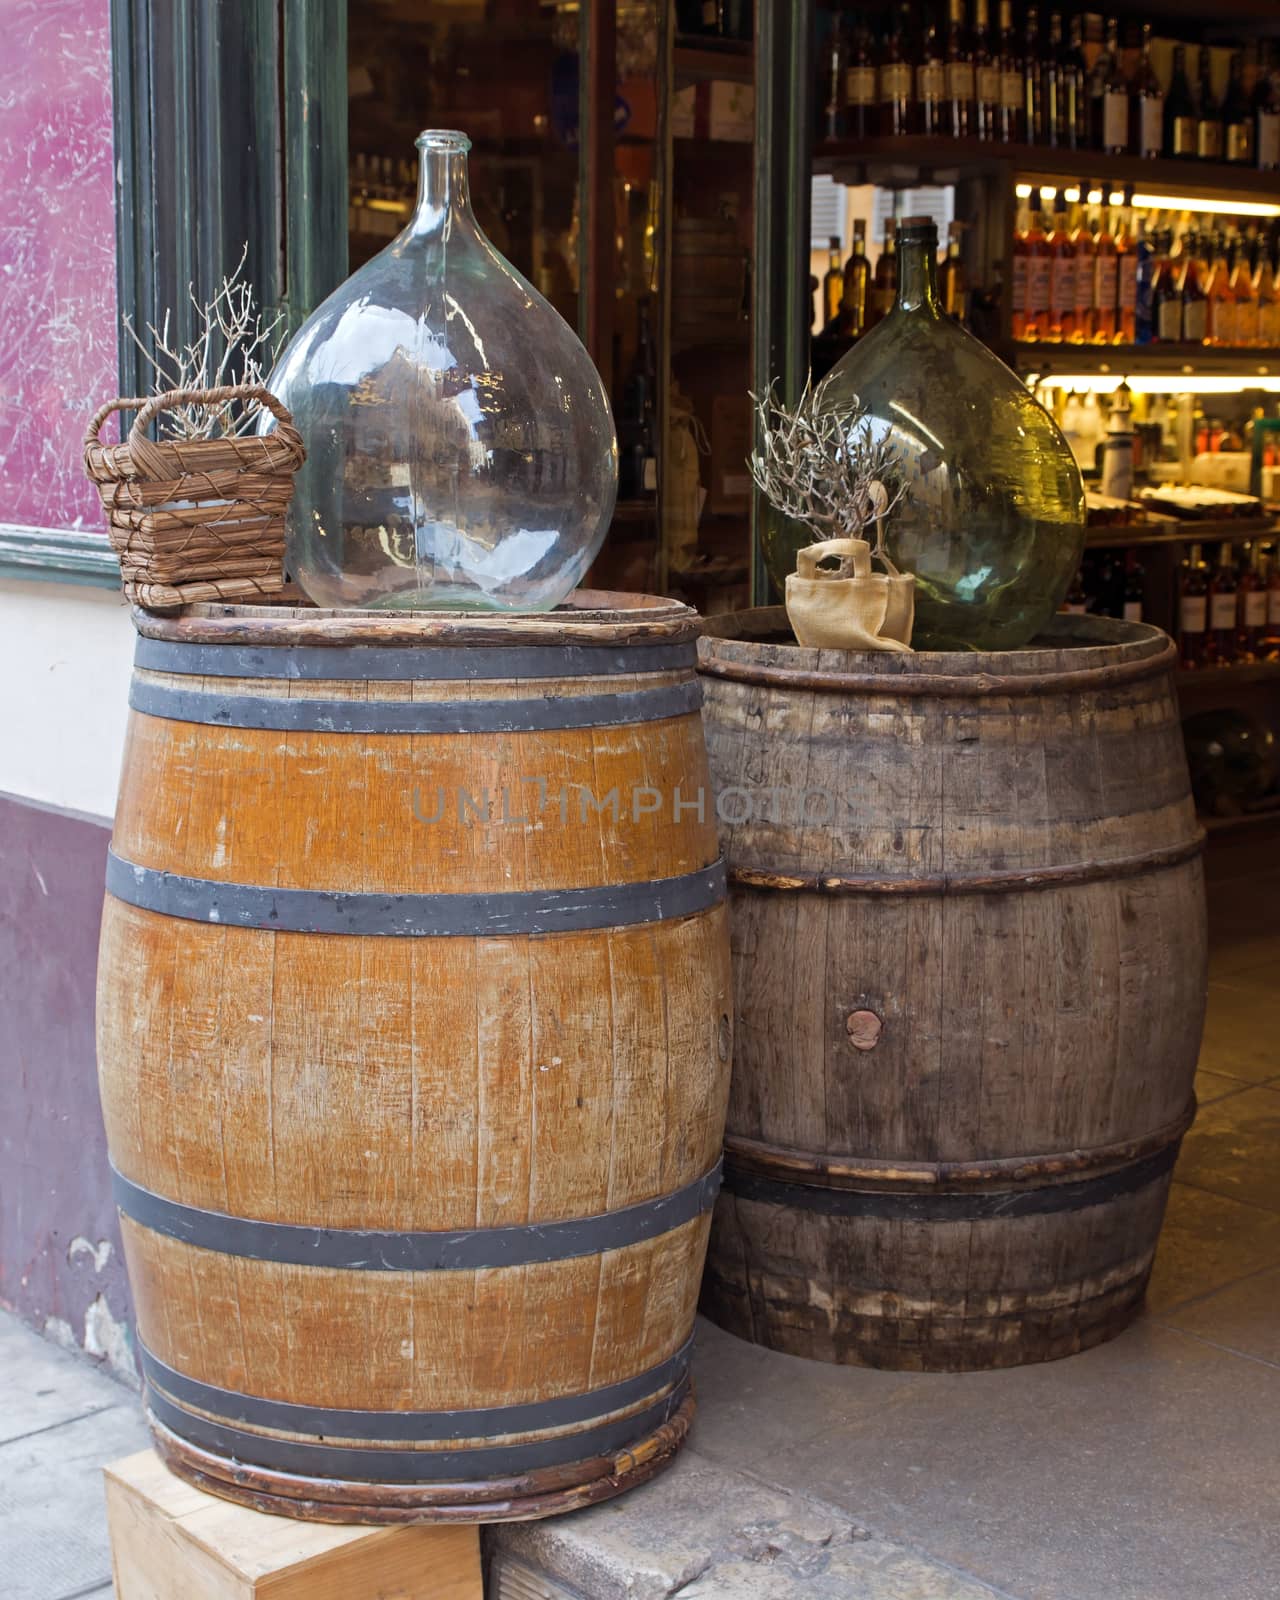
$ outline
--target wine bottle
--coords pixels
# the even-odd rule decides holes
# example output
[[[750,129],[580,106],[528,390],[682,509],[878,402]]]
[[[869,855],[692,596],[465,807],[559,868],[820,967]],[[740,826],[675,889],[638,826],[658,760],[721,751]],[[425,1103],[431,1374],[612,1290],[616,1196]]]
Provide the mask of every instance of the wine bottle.
[[[1055,148],[1066,143],[1061,95],[1064,45],[1061,13],[1052,11],[1048,20],[1047,38],[1041,41],[1039,65],[1040,92],[1041,142]]]
[[[1170,236],[1166,247],[1162,248],[1160,262],[1155,281],[1153,298],[1154,303],[1157,339],[1162,342],[1180,342],[1182,338],[1182,302],[1180,272],[1172,251],[1172,237]]]
[[[1231,347],[1236,344],[1235,298],[1230,286],[1231,271],[1225,231],[1219,230],[1212,243],[1212,263],[1207,287],[1209,299],[1207,341],[1215,346]],[[1206,241],[1206,249],[1211,248]]]
[[[1252,662],[1261,659],[1261,643],[1266,633],[1268,602],[1266,583],[1261,568],[1261,547],[1255,543],[1245,544],[1243,564],[1238,583],[1238,603],[1237,658]]]
[[[914,644],[919,649],[1020,649],[1051,619],[1083,552],[1083,491],[1078,469],[1060,429],[1007,366],[942,310],[937,287],[937,228],[929,218],[909,218],[899,229],[899,294],[892,313],[840,360],[821,391],[824,410],[847,411],[856,401],[866,409],[874,437],[900,453],[901,471],[912,491],[886,524],[889,553],[898,567],[918,574]]]
[[[821,82],[819,88],[819,103],[821,110],[820,136],[828,140],[838,140],[844,136],[844,97],[845,41],[839,13],[832,13],[830,30],[822,60]]]
[[[1031,5],[1025,11],[1022,58],[1023,78],[1023,96],[1022,123],[1026,142],[1036,144],[1044,143],[1043,105],[1040,66],[1039,14],[1037,6]]]
[[[1075,258],[1075,325],[1072,337],[1075,343],[1090,342],[1093,336],[1093,303],[1095,260],[1095,241],[1088,225],[1087,183],[1082,180],[1079,186],[1080,198],[1076,205],[1071,239]]]
[[[1280,343],[1280,286],[1276,281],[1276,272],[1267,249],[1260,240],[1259,260],[1254,279],[1254,293],[1258,308],[1258,342],[1262,347],[1273,348]]]
[[[900,137],[914,131],[914,70],[909,57],[909,41],[906,24],[911,9],[904,5],[894,12],[883,56],[877,70],[880,133],[887,137]]]
[[[857,219],[853,225],[853,248],[843,270],[843,291],[841,305],[841,333],[852,338],[860,337],[867,330],[871,268],[865,251],[866,223]]]
[[[1132,190],[1128,190],[1115,237],[1117,257],[1117,309],[1114,339],[1117,344],[1129,345],[1136,342],[1136,313],[1138,260],[1135,240],[1131,231],[1131,204]]]
[[[946,109],[947,80],[943,48],[935,18],[930,14],[925,21],[915,76],[916,122],[917,132],[926,135],[942,135],[948,132]]]
[[[1068,39],[1060,52],[1058,89],[1062,145],[1071,149],[1087,149],[1090,141],[1087,70],[1083,48],[1083,18],[1078,15],[1071,17]]]
[[[1137,344],[1146,345],[1155,338],[1154,303],[1155,250],[1147,232],[1145,218],[1139,217],[1135,242],[1136,268],[1135,313],[1134,337]]]
[[[954,137],[970,137],[974,130],[974,109],[975,91],[974,60],[966,30],[964,0],[948,0],[948,28],[945,49],[945,86],[947,131]]]
[[[870,314],[867,325],[873,325],[883,319],[893,307],[897,291],[896,237],[894,226],[891,220],[886,226],[886,234],[883,248],[877,261],[870,291]]]
[[[1129,549],[1126,554],[1122,593],[1122,620],[1129,622],[1142,622],[1145,593],[1145,573],[1135,550]]]
[[[843,136],[859,140],[873,137],[878,127],[877,86],[877,73],[871,50],[870,34],[863,18],[858,19],[845,55],[843,87]]]
[[[1107,64],[1101,94],[1099,148],[1107,154],[1124,154],[1128,141],[1129,105],[1129,88],[1121,65],[1118,21],[1114,18],[1107,18],[1105,48],[1098,62]]]
[[[1052,274],[1052,253],[1048,240],[1041,191],[1034,191],[1032,198],[1031,220],[1025,239],[1027,263],[1026,312],[1026,329],[1024,337],[1029,340],[1047,340]]]
[[[1258,345],[1258,304],[1253,287],[1257,240],[1255,235],[1252,241],[1241,240],[1237,245],[1230,282],[1231,291],[1235,302],[1234,313],[1235,344],[1244,347]]]
[[[1201,279],[1199,263],[1194,239],[1189,237],[1184,242],[1183,253],[1186,258],[1181,287],[1181,338],[1188,343],[1205,343],[1208,331],[1208,301],[1207,292]]]
[[[1001,139],[1001,75],[998,51],[991,36],[989,0],[975,0],[975,17],[972,50],[974,77],[974,132],[980,140],[991,142]]]
[[[1076,327],[1075,313],[1076,297],[1075,253],[1071,239],[1064,192],[1058,191],[1053,208],[1053,230],[1048,240],[1051,256],[1047,340],[1054,342],[1068,342],[1074,339]]]
[[[1262,43],[1259,47],[1259,66],[1252,99],[1255,159],[1257,167],[1262,170],[1280,170],[1280,97],[1276,88],[1273,57],[1268,46]]]
[[[1164,102],[1164,122],[1163,145],[1165,155],[1171,158],[1194,159],[1197,154],[1197,125],[1196,106],[1186,68],[1186,46],[1179,44],[1174,47],[1172,71],[1169,90]]]
[[[1200,71],[1197,116],[1197,157],[1202,160],[1221,161],[1223,157],[1223,129],[1221,107],[1212,87],[1210,50],[1207,46],[1202,46],[1200,53]]]
[[[1020,208],[1015,230],[1011,253],[1011,330],[1015,340],[1024,341],[1028,338],[1027,307],[1028,303],[1029,245],[1030,219],[1026,206]]]
[[[829,241],[829,265],[823,279],[823,300],[826,322],[832,324],[838,317],[843,296],[844,281],[841,260],[841,239],[837,236],[830,236]]]
[[[1185,668],[1196,668],[1204,665],[1206,658],[1206,638],[1208,618],[1208,570],[1202,558],[1201,545],[1192,544],[1179,572],[1179,597],[1178,618],[1180,663]]]
[[[1023,73],[1016,32],[1013,23],[1012,0],[999,0],[999,18],[1000,30],[999,59],[1001,90],[1001,114],[998,135],[1003,143],[1020,142],[1026,138],[1023,116]]]
[[[1130,148],[1133,154],[1145,158],[1155,158],[1161,154],[1164,129],[1164,91],[1151,63],[1150,52],[1152,28],[1150,23],[1143,23],[1141,33],[1141,48],[1138,63],[1131,83]]]
[[[1102,211],[1100,227],[1095,239],[1094,256],[1093,330],[1093,343],[1115,343],[1118,263],[1115,241],[1111,231],[1110,212],[1108,207]]]
[[[1222,106],[1224,156],[1229,163],[1252,166],[1254,162],[1254,118],[1253,109],[1243,83],[1243,54],[1237,51],[1231,55],[1228,81]]]
[[[941,266],[939,276],[940,303],[944,312],[964,324],[967,313],[967,281],[960,249],[960,223],[953,221],[950,225],[946,254]]]
[[[1209,628],[1207,657],[1215,663],[1225,665],[1235,661],[1237,650],[1237,602],[1238,582],[1230,541],[1224,541],[1219,546],[1218,561],[1211,575],[1208,594]]]

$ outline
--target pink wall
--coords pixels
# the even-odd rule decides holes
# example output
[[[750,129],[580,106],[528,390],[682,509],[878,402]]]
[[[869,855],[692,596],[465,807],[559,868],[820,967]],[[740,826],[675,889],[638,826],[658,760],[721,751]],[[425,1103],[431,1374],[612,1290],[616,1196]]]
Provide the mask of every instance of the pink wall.
[[[0,355],[0,522],[49,527],[103,527],[97,493],[83,476],[80,448],[86,422],[99,404],[117,393],[116,267],[108,0],[0,0]]]

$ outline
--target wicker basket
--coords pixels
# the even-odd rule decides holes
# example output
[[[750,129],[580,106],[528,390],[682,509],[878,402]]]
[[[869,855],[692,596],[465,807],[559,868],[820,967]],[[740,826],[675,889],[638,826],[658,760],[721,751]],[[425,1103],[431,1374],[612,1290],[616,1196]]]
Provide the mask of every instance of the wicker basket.
[[[85,442],[85,471],[98,488],[108,519],[110,541],[119,558],[126,597],[148,609],[167,609],[198,601],[241,600],[276,593],[282,588],[286,516],[297,470],[306,457],[303,443],[287,409],[262,386],[240,385],[201,390],[172,390],[147,399],[117,399],[101,408],[90,423]],[[230,399],[267,408],[277,419],[276,429],[264,436],[227,436],[195,441],[149,439],[146,431],[159,412],[181,405],[222,405]],[[99,434],[113,411],[139,411],[125,441],[115,447],[103,443]]]

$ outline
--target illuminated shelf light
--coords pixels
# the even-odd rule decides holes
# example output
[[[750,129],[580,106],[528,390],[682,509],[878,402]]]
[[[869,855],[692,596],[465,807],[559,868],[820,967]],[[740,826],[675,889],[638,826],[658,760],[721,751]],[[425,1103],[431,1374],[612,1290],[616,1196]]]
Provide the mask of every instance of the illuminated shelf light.
[[[1131,204],[1138,209],[1194,212],[1251,217],[1280,217],[1280,204],[1260,200],[1248,201],[1135,192]],[[1022,181],[1015,186],[1015,196],[1021,200],[1029,199],[1037,186],[1046,193],[1057,193],[1054,185],[1044,184],[1036,186]],[[1067,203],[1075,203],[1080,197],[1078,186],[1071,186],[1062,191]],[[1108,195],[1109,204],[1118,207],[1125,203],[1125,194],[1118,189]],[[1104,198],[1102,189],[1090,189],[1087,198],[1089,204],[1100,204]]]
[[[1086,374],[1031,374],[1026,380],[1029,388],[1051,387],[1085,393],[1109,394],[1125,382],[1134,394],[1190,393],[1195,394],[1236,394],[1251,390],[1280,394],[1280,375],[1228,375],[1171,373],[1164,375],[1153,374],[1095,373]]]

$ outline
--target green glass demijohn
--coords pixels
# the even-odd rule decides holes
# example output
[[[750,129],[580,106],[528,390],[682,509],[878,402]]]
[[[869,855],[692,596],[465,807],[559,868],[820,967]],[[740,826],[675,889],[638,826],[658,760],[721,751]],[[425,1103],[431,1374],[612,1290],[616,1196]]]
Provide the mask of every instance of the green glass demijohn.
[[[915,650],[994,650],[1026,647],[1058,611],[1081,558],[1085,535],[1083,482],[1060,428],[1007,366],[942,310],[936,282],[937,228],[928,218],[909,218],[897,230],[899,286],[895,306],[834,368],[818,393],[821,409],[864,410],[876,439],[887,436],[897,451],[909,493],[888,518],[886,543],[894,564],[916,577]],[[781,589],[803,535],[779,528],[769,553],[771,574]]]

